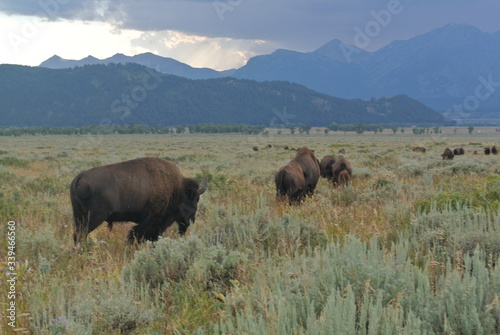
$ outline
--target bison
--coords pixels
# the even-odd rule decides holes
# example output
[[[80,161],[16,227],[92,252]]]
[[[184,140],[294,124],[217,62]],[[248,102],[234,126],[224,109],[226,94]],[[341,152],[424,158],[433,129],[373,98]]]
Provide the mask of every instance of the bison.
[[[414,147],[413,150],[415,152],[426,153],[426,149],[425,147],[417,146],[418,147]]]
[[[299,163],[292,161],[285,166],[280,168],[275,174],[276,196],[288,196],[289,201],[290,205],[294,203],[299,203],[305,198],[306,194],[306,185],[303,171]]]
[[[454,153],[448,148],[446,148],[442,155],[441,155],[443,160],[448,159],[448,160],[452,160],[454,157]]]
[[[148,240],[155,241],[168,227],[177,222],[180,235],[184,234],[191,222],[195,222],[195,216],[200,195],[204,193],[207,187],[207,182],[200,188],[198,183],[192,179],[183,177],[179,169],[173,162],[158,158],[146,157],[93,168],[82,172],[75,177],[70,186],[70,193],[74,219],[74,241],[77,246],[86,239],[87,235],[105,221],[108,223],[108,229],[112,228],[114,222],[129,221],[137,223],[130,231],[128,235],[129,242]]]
[[[339,173],[338,178],[338,186],[340,186],[347,187],[350,181],[350,175],[348,171],[347,170],[343,170]]]
[[[332,166],[332,180],[334,185],[347,185],[347,183],[352,175],[352,169],[350,163],[343,157],[339,157]],[[346,171],[348,175],[348,177],[342,172]],[[347,182],[344,181],[347,179]]]
[[[464,151],[463,147],[459,147],[461,148],[456,148],[453,150],[453,154],[456,155],[464,155],[465,153],[465,149]]]
[[[332,170],[332,166],[335,162],[335,158],[333,156],[329,155],[325,155],[322,159],[319,165],[320,167],[320,176],[328,179],[329,180],[333,177]]]
[[[491,151],[490,147],[485,147],[484,150],[485,155],[490,155]]]
[[[253,146],[252,150],[253,148],[253,151],[259,151],[259,148],[257,146]]]
[[[341,148],[338,152],[340,154],[345,154],[346,153],[345,149]]]
[[[499,154],[498,153],[498,151],[496,145],[494,145],[491,149],[491,153],[495,155]]]
[[[307,147],[303,147],[298,149],[296,156],[291,160],[299,164],[302,169],[305,181],[306,186],[307,194],[313,194],[319,179],[320,173],[320,169],[318,161],[315,156],[313,151]]]

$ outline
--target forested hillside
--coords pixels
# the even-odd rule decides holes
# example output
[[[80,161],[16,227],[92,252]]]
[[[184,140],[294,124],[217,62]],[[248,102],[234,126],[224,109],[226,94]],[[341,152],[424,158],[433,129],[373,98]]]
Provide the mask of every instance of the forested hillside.
[[[262,82],[229,78],[194,80],[159,73],[138,64],[111,64],[107,65],[95,65],[58,70],[35,67],[0,65],[0,126],[15,126],[19,127],[44,125],[55,126],[75,126],[116,124],[175,125],[205,123],[242,123],[256,125],[274,126],[294,124],[309,124],[313,126],[329,125],[333,123],[396,123],[415,124],[430,123],[445,124],[446,120],[432,109],[406,96],[364,100],[346,100],[315,92],[300,85],[283,82]]]

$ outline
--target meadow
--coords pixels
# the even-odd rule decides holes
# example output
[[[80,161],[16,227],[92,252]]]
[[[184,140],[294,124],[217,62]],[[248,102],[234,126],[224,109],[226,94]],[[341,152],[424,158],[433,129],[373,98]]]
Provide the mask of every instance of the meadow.
[[[60,135],[0,137],[0,263],[1,334],[426,334],[500,334],[500,155],[483,155],[484,145],[500,145],[500,138],[494,129],[478,128],[471,134],[461,128],[437,134],[413,135],[410,129],[394,134],[388,129],[378,134],[311,131],[310,135],[271,131],[264,135],[197,134],[127,135]],[[158,242],[129,246],[125,240],[132,223],[115,224],[110,232],[104,224],[90,234],[85,251],[75,249],[72,242],[73,222],[68,185],[81,170],[143,156],[153,156],[173,160],[185,176],[209,181],[207,192],[201,196],[196,221],[181,238],[175,225],[169,228]],[[352,185],[338,189],[322,178],[313,197],[294,207],[275,198],[274,172],[293,158],[294,151],[282,149],[286,145],[292,148],[309,146],[320,160],[326,154],[337,155],[341,147],[353,167]],[[15,298],[10,298],[8,277],[9,221],[15,222]],[[444,148],[464,147],[466,154],[448,162],[440,159]],[[16,301],[15,327],[8,325],[8,302]],[[425,154],[411,151],[416,145],[428,148]]]

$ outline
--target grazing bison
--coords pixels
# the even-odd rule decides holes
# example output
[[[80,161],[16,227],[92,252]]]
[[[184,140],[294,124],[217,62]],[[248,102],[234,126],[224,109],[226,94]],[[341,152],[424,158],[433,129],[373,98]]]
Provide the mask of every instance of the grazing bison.
[[[343,148],[339,150],[338,153],[341,154],[345,154],[346,153],[345,148],[344,150]]]
[[[485,147],[484,150],[485,155],[490,155],[491,151],[490,147]]]
[[[348,171],[347,170],[343,170],[339,173],[338,178],[338,186],[340,186],[347,187],[350,181],[350,175]]]
[[[288,145],[285,145],[284,148],[284,150],[289,150],[289,149]]]
[[[414,148],[413,149],[414,152],[419,152],[424,153],[426,152],[426,148],[424,147],[418,146]]]
[[[87,235],[105,221],[111,229],[114,222],[129,221],[137,223],[129,233],[128,238],[129,242],[146,240],[155,241],[173,222],[177,222],[180,235],[184,234],[191,222],[195,222],[195,216],[200,195],[206,190],[207,182],[200,188],[195,180],[183,177],[177,166],[172,162],[158,158],[146,157],[94,168],[82,172],[73,179],[70,188],[70,192],[75,224],[74,229],[74,243],[78,244],[86,239]]]
[[[304,175],[300,164],[292,160],[290,163],[283,167],[278,170],[275,175],[276,194],[279,198],[279,196],[288,196],[289,201],[290,205],[294,203],[299,203],[305,198],[306,192],[306,187]]]
[[[491,153],[495,155],[499,153],[498,152],[496,145],[491,148]]]
[[[479,154],[478,153],[477,150],[474,150],[473,153],[475,155]]]
[[[332,170],[332,166],[335,162],[335,158],[333,156],[329,155],[325,155],[322,159],[319,165],[320,167],[320,176],[328,179],[329,181],[333,176]]]
[[[461,148],[455,148],[453,151],[454,155],[464,155],[465,153],[465,149],[464,151],[463,147],[459,147]]]
[[[454,153],[448,148],[446,148],[442,155],[441,155],[443,160],[448,159],[448,160],[452,160],[454,157]]]
[[[253,151],[259,151],[259,148],[257,146],[253,146],[252,150],[253,148]]]
[[[313,151],[307,147],[303,147],[298,149],[296,156],[291,160],[297,163],[301,166],[303,173],[306,185],[307,194],[313,194],[319,179],[320,173],[320,169],[318,161],[315,156]]]
[[[340,185],[344,184],[343,182],[346,178],[345,174],[341,172],[345,171],[348,173],[348,181],[352,175],[352,169],[350,163],[343,157],[338,157],[332,167],[332,176],[333,184],[336,185]],[[342,177],[340,178],[339,178],[341,174],[342,173]]]

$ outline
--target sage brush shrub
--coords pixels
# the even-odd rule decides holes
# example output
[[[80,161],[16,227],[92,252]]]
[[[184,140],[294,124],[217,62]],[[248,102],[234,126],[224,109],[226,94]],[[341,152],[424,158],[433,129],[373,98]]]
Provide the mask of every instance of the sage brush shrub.
[[[211,289],[226,290],[230,285],[230,280],[238,278],[239,268],[247,263],[247,256],[240,252],[226,249],[222,244],[208,245],[192,233],[185,239],[178,239],[162,238],[156,243],[148,243],[148,248],[137,252],[132,262],[124,267],[122,273],[125,282],[133,282],[150,286],[152,288],[160,287],[164,284],[173,283],[184,281],[203,289]]]
[[[448,206],[446,209],[442,210],[433,205],[428,213],[422,213],[418,216],[410,223],[409,241],[411,241],[414,252],[424,254],[430,252],[437,261],[444,262],[448,259],[461,259],[462,254],[472,254],[478,245],[486,253],[487,257],[492,261],[496,260],[500,255],[500,212],[478,211],[473,208]]]
[[[437,285],[432,285],[426,267],[422,268],[412,264],[408,243],[402,239],[388,250],[381,248],[375,238],[368,244],[351,237],[343,243],[333,242],[322,249],[311,250],[291,258],[269,259],[263,268],[257,269],[250,288],[235,287],[226,297],[226,311],[218,323],[207,329],[199,329],[196,334],[224,334],[228,333],[257,334],[439,334],[447,333],[464,334],[497,334],[500,317],[497,291],[500,285],[499,268],[489,269],[485,267],[485,253],[478,248],[471,256],[464,256],[465,267],[453,269],[450,264],[436,279]]]

